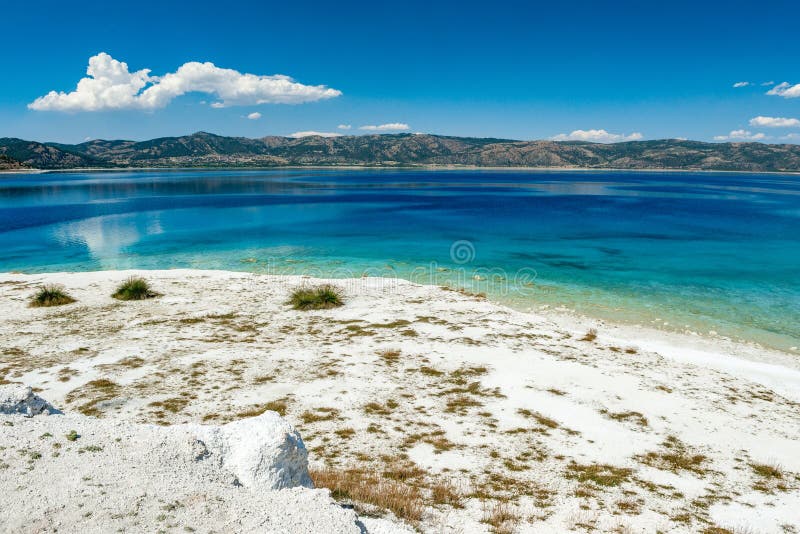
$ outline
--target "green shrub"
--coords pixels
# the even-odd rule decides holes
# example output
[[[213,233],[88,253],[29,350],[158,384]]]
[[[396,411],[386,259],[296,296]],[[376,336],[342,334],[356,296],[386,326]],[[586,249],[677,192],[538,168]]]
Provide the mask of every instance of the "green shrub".
[[[32,307],[47,307],[65,305],[75,302],[74,298],[67,294],[63,287],[56,285],[45,285],[37,291],[37,292],[31,299],[29,305]]]
[[[344,304],[341,292],[337,287],[330,285],[323,285],[315,287],[302,287],[293,291],[290,297],[288,304],[292,305],[294,309],[301,310],[305,310],[328,309],[341,306]]]
[[[148,282],[143,278],[134,276],[129,278],[117,287],[116,291],[112,296],[113,298],[126,301],[131,300],[142,300],[156,297],[159,294],[151,290]]]

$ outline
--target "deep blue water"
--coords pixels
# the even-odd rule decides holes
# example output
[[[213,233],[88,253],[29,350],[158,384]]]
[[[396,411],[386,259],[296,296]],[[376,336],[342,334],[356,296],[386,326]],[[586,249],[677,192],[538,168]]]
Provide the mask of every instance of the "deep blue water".
[[[784,348],[800,344],[800,176],[774,174],[496,171],[282,170],[278,171],[176,171],[77,173],[0,176],[0,271],[41,271],[189,267],[340,276],[395,275],[426,282],[462,284],[519,307],[563,304],[587,314],[646,324],[668,322],[670,327],[719,332]]]

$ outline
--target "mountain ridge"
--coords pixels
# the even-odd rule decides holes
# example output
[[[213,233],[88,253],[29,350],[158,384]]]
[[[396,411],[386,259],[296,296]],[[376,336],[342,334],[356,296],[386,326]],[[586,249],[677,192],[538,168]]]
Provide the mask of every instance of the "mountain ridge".
[[[533,167],[603,169],[649,169],[800,172],[800,145],[751,143],[717,143],[672,139],[626,142],[607,144],[578,141],[520,140],[462,137],[425,134],[381,134],[331,137],[311,136],[298,138],[275,136],[255,138],[221,136],[206,132],[197,132],[186,136],[162,137],[143,141],[121,140],[92,140],[77,144],[43,143],[14,138],[0,138],[0,169],[37,169],[48,170],[90,168],[156,167],[251,167],[308,166],[372,166],[381,167],[424,166]]]

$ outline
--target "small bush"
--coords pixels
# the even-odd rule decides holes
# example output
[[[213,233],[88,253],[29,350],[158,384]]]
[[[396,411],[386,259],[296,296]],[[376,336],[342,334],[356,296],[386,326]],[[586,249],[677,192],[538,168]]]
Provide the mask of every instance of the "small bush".
[[[584,341],[591,342],[595,341],[597,338],[598,333],[596,329],[592,328],[584,335],[584,337],[580,339],[580,341]]]
[[[302,287],[293,291],[290,297],[288,304],[292,305],[294,309],[301,310],[309,310],[328,309],[341,306],[344,304],[341,292],[337,287],[330,285],[323,285],[315,287]]]
[[[131,300],[142,300],[156,297],[158,294],[151,289],[148,282],[144,278],[138,277],[131,277],[118,286],[115,292],[112,296],[113,298],[126,301]]]
[[[31,299],[29,305],[32,307],[48,307],[64,305],[76,302],[76,300],[66,293],[63,287],[56,285],[45,285],[37,291],[37,292]]]

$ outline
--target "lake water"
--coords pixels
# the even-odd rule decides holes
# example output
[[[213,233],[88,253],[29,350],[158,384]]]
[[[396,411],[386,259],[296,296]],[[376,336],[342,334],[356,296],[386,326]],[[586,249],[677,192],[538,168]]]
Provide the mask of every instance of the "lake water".
[[[712,331],[785,349],[800,344],[800,176],[774,174],[497,171],[339,170],[218,171],[208,170],[0,175],[0,271],[48,272],[134,268],[212,268],[288,274],[400,276],[421,282],[461,284],[518,307],[565,306],[593,316],[681,330]]]

